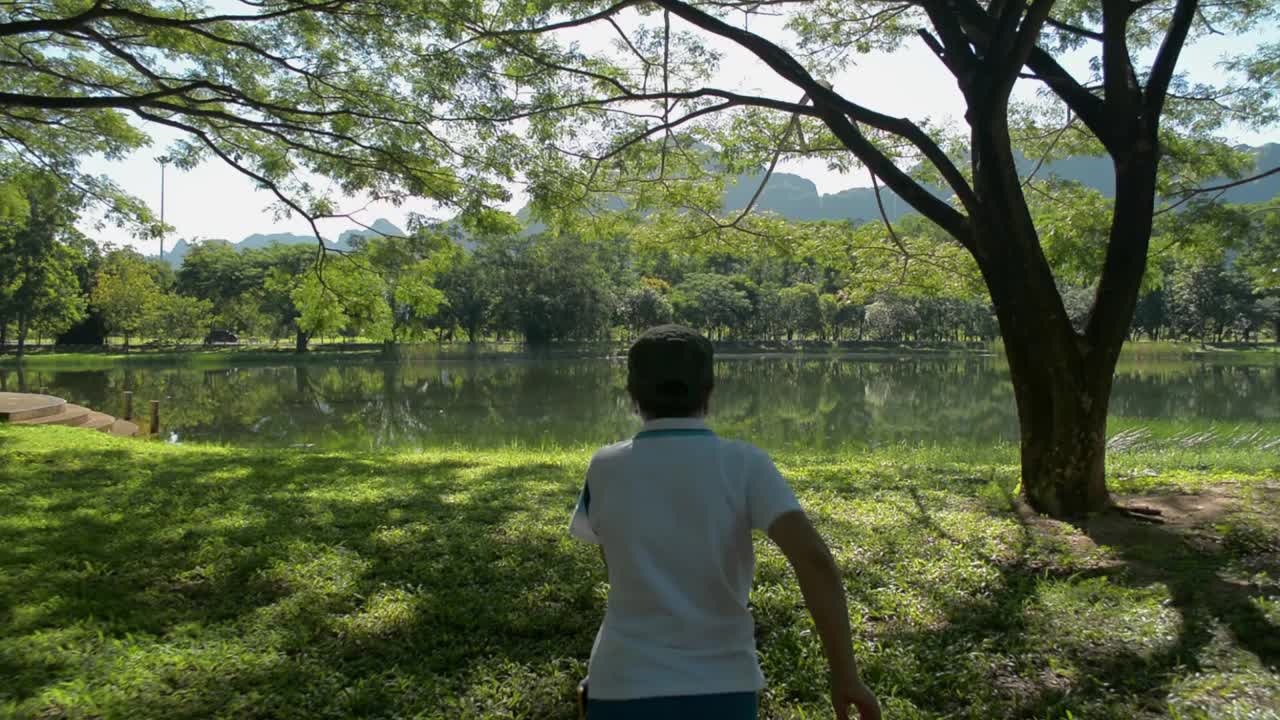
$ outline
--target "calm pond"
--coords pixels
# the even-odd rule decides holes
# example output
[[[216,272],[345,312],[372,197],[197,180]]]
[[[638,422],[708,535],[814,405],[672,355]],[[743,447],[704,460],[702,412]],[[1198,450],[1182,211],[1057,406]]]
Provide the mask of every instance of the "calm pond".
[[[366,359],[207,368],[123,364],[101,370],[27,369],[21,381],[26,388],[48,387],[54,395],[119,415],[123,390],[133,390],[141,415],[150,399],[162,400],[164,432],[175,441],[208,441],[246,446],[345,448],[420,448],[457,445],[477,447],[599,444],[627,437],[639,424],[623,391],[625,364],[618,358],[571,359],[503,356],[484,358],[427,357],[392,363]],[[809,355],[729,355],[718,360],[718,390],[713,402],[712,427],[771,448],[825,449],[896,442],[1016,440],[1017,432],[1014,403],[1006,369],[998,357]],[[1269,425],[1280,421],[1280,364],[1125,359],[1118,370],[1111,410],[1126,423],[1164,421],[1191,428]],[[14,368],[0,368],[0,387],[18,389],[19,379]]]

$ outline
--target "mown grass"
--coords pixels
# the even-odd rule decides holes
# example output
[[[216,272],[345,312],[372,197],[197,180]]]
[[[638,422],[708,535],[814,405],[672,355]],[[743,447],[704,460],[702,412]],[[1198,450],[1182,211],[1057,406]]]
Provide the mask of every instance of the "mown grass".
[[[441,344],[429,343],[406,343],[399,346],[395,356],[389,357],[380,344],[367,342],[327,343],[314,342],[305,353],[296,353],[291,345],[248,344],[217,346],[194,344],[186,346],[136,346],[126,354],[118,345],[109,348],[91,347],[64,348],[48,347],[32,350],[19,359],[10,347],[9,354],[0,354],[0,367],[21,366],[28,369],[77,370],[105,369],[123,366],[147,367],[151,366],[213,368],[271,365],[374,363],[395,359],[501,357],[525,355],[540,356],[598,356],[618,353],[621,346],[601,343],[559,344],[547,348],[531,349],[519,343],[482,343],[474,345],[463,342]]]
[[[288,343],[273,344],[247,343],[235,346],[210,347],[199,344],[184,346],[136,344],[130,352],[123,352],[118,344],[105,348],[32,347],[21,360],[11,351],[0,355],[0,366],[22,365],[33,369],[84,370],[109,368],[123,365],[146,366],[221,367],[270,364],[329,363],[336,361],[379,361],[387,359],[379,345],[358,338],[349,342],[316,343],[304,354],[295,353]],[[1001,340],[985,345],[970,343],[944,343],[933,345],[914,343],[872,342],[821,343],[816,341],[778,342],[720,342],[718,351],[725,356],[783,352],[797,355],[854,354],[872,357],[927,357],[985,355],[1002,364],[1004,356]],[[1272,364],[1280,361],[1280,343],[1244,345],[1203,346],[1194,342],[1140,341],[1127,343],[1119,365],[1123,370],[1137,363],[1149,371],[1163,367],[1180,368],[1185,361]],[[400,350],[404,356],[464,356],[473,355],[504,356],[534,353],[624,354],[626,341],[599,343],[565,343],[534,351],[517,342],[488,342],[472,345],[465,342],[406,344]]]
[[[1184,357],[1211,358],[1217,356],[1255,356],[1261,359],[1269,359],[1274,360],[1276,355],[1280,353],[1280,341],[1272,337],[1269,341],[1261,340],[1255,343],[1212,343],[1204,344],[1192,341],[1148,341],[1128,342],[1125,346],[1127,354],[1139,357]]]
[[[0,718],[568,718],[606,596],[605,574],[593,549],[570,540],[564,530],[590,449],[356,454],[176,446],[112,438],[74,429],[0,427]],[[1204,528],[1143,527],[1140,533],[1118,532],[1116,523],[1078,528],[1020,514],[1008,500],[1016,474],[1015,448],[885,447],[856,454],[784,454],[776,458],[833,547],[843,571],[865,674],[884,700],[889,718],[1276,718],[1280,700],[1280,593],[1273,567],[1280,544],[1280,453],[1221,442],[1204,445],[1213,467],[1193,467],[1164,440],[1112,452],[1112,485],[1123,493],[1168,496],[1209,488],[1232,493],[1240,502]],[[761,718],[829,718],[821,651],[794,581],[780,555],[760,538],[760,568],[752,598],[768,685]]]
[[[28,354],[20,360],[13,354],[0,356],[0,366],[23,366],[28,369],[85,370],[103,369],[124,366],[201,367],[214,368],[241,366],[313,363],[330,364],[357,361],[373,361],[379,359],[379,351],[365,347],[357,349],[334,349],[314,350],[300,355],[285,347],[278,348],[249,346],[209,349],[198,345],[187,348],[142,349],[124,353],[114,349],[87,351],[54,351]]]
[[[1241,343],[1203,344],[1192,341],[1149,340],[1127,341],[1122,350],[1121,365],[1128,361],[1171,361],[1194,360],[1206,362],[1250,362],[1273,363],[1280,359],[1280,340],[1271,338],[1248,344]],[[990,344],[990,350],[999,357],[1004,357],[1003,341],[997,340]]]

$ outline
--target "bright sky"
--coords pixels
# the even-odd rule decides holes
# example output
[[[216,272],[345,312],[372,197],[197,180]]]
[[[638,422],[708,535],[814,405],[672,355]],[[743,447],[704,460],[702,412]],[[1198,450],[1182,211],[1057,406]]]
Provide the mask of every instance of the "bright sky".
[[[218,238],[238,241],[253,233],[292,232],[303,234],[311,232],[302,218],[275,219],[267,209],[274,198],[225,164],[213,160],[185,173],[170,167],[166,173],[165,219],[175,229],[166,239],[166,249],[178,240]],[[879,54],[861,57],[856,65],[832,80],[837,91],[872,109],[918,120],[961,121],[963,101],[950,75],[920,41],[892,55]],[[83,163],[87,171],[109,175],[127,191],[160,208],[160,167],[154,160],[175,136],[166,128],[148,127],[154,145],[116,163],[94,158]],[[726,55],[713,86],[757,93],[794,101],[797,91],[744,51],[727,43],[716,45]],[[1213,38],[1185,49],[1178,68],[1194,78],[1211,81],[1219,75],[1214,66],[1228,49],[1239,51],[1240,38]],[[823,194],[869,183],[864,172],[846,176],[829,170],[821,161],[784,163],[779,169],[809,177]],[[383,217],[403,227],[410,211],[440,217],[438,209],[427,201],[415,201],[399,207],[376,203],[359,214],[365,224]],[[133,246],[150,255],[158,251],[157,240],[138,241],[114,226],[93,230],[86,221],[84,230],[101,243]],[[1280,141],[1280,127],[1266,132],[1231,131],[1230,140],[1254,145]],[[332,221],[320,228],[330,238],[355,226],[347,221]],[[1083,52],[1063,63],[1071,70],[1080,70],[1090,54]],[[1248,39],[1251,45],[1280,38],[1280,29]],[[598,31],[574,36],[587,45],[596,45],[602,36]],[[525,203],[518,193],[507,209],[515,211]],[[354,200],[343,210],[355,210],[365,203]],[[763,31],[755,20],[751,29]]]

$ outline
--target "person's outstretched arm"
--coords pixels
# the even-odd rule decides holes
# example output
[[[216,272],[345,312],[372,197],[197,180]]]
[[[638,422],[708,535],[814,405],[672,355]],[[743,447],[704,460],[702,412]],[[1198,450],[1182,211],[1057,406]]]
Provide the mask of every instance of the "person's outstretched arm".
[[[831,672],[832,703],[838,720],[849,720],[849,705],[856,707],[859,720],[880,720],[881,714],[877,699],[860,678],[853,652],[850,626],[845,595],[838,571],[829,549],[803,511],[791,511],[781,515],[768,527],[768,535],[784,554],[795,571],[803,596],[820,635]]]

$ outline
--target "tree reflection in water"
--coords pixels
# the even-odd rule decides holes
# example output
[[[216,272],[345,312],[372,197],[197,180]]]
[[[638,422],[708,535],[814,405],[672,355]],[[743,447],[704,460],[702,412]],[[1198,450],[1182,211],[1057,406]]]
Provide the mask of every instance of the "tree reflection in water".
[[[165,429],[181,439],[265,446],[311,445],[335,448],[416,448],[440,446],[591,445],[626,437],[638,426],[624,389],[624,363],[615,359],[572,359],[523,356],[491,359],[409,359],[398,363],[350,362],[208,369],[144,366],[82,371],[0,369],[0,388],[12,390],[45,387],[69,400],[117,413],[123,390],[133,390],[138,401],[161,399]],[[847,356],[727,356],[720,361],[711,424],[725,434],[748,437],[767,447],[827,450],[842,446],[899,442],[1016,440],[1017,423],[1006,371],[997,360],[985,358],[874,358]],[[1112,409],[1115,416],[1148,420],[1189,418],[1222,423],[1274,421],[1280,418],[1280,367],[1160,361],[1123,363],[1116,379]]]

